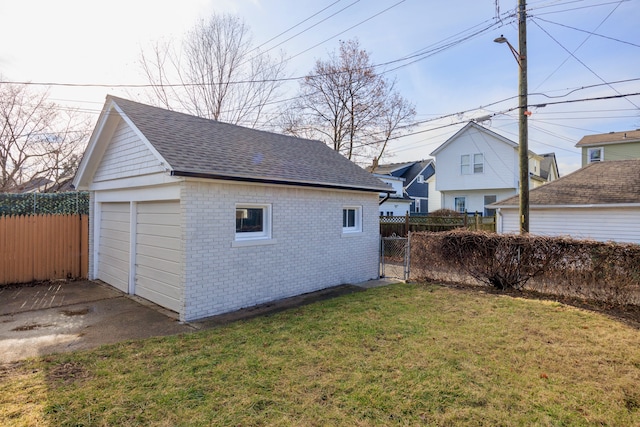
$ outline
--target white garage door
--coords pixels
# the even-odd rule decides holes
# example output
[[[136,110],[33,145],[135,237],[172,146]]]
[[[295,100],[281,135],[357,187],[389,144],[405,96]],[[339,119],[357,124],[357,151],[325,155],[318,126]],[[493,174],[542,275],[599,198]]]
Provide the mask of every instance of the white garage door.
[[[181,254],[180,208],[178,200],[170,202],[146,202],[137,204],[136,266],[135,271],[135,294],[177,312],[181,312],[181,299],[180,276]]]
[[[130,203],[101,203],[100,234],[98,248],[98,278],[124,292],[128,292],[129,273],[130,223]]]

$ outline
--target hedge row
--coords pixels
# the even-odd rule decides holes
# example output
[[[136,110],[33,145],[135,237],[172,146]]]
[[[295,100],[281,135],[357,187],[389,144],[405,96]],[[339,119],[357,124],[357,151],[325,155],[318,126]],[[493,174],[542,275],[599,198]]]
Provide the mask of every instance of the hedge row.
[[[411,233],[411,274],[414,279],[444,280],[492,286],[499,289],[526,289],[554,295],[583,298],[619,305],[640,305],[640,245],[590,241],[566,238],[525,235],[512,235],[457,230],[443,233],[426,232]]]
[[[0,216],[16,216],[46,214],[89,214],[89,192],[66,192],[64,193],[52,193],[0,194]]]

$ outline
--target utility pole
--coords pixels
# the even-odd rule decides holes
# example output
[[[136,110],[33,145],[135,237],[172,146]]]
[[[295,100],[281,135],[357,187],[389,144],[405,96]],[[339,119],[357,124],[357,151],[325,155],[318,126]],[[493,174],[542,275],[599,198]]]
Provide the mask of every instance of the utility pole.
[[[520,225],[520,233],[524,234],[529,232],[529,168],[528,145],[528,117],[531,113],[527,109],[528,100],[527,63],[526,3],[526,0],[518,0],[519,45],[519,109],[519,168],[520,172],[519,187],[519,203]]]

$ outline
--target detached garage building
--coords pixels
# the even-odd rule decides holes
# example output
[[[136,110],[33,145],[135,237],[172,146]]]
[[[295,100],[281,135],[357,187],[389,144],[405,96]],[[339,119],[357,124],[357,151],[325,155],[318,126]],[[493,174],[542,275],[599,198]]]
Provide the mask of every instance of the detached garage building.
[[[640,159],[597,162],[592,163],[566,176],[532,190],[529,195],[530,229],[531,234],[551,236],[566,236],[603,241],[610,241],[640,244]],[[519,196],[510,198],[488,206],[498,213],[497,231],[503,233],[518,233],[520,228],[519,217]]]
[[[322,143],[255,130],[209,120],[108,96],[74,181],[75,187],[91,193],[89,277],[103,281],[127,293],[138,295],[178,313],[181,320],[188,321],[336,285],[359,282],[377,278],[379,241],[378,193],[391,191],[388,186]]]

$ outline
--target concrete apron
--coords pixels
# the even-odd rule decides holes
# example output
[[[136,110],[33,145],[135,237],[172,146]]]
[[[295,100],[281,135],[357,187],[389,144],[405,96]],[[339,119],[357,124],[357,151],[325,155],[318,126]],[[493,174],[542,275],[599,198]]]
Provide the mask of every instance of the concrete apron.
[[[109,344],[127,340],[183,333],[195,330],[189,325],[178,322],[175,314],[136,297],[130,297],[109,286],[89,281],[57,282],[44,284],[8,287],[0,287],[0,363],[7,363],[34,356],[93,348],[103,344]]]

